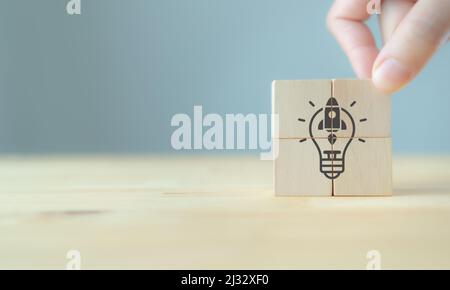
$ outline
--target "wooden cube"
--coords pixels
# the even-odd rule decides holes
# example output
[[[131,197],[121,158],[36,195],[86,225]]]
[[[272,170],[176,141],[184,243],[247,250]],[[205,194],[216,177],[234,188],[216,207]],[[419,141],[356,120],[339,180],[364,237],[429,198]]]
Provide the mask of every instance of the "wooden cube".
[[[381,93],[375,88],[370,80],[333,80],[333,95],[341,112],[341,119],[349,125],[353,120],[355,129],[354,135],[352,136],[352,130],[339,130],[334,133],[337,137],[351,137],[382,138],[391,138],[391,97]]]
[[[272,100],[273,114],[279,115],[279,138],[311,138],[309,127],[309,121],[312,115],[317,112],[317,108],[323,107],[332,95],[332,80],[295,80],[293,81],[274,81],[272,85],[273,95]],[[315,137],[327,137],[326,132],[319,132],[314,128]]]
[[[332,175],[333,168],[332,161],[325,161],[321,160],[315,144],[322,147],[324,151],[331,150],[332,148],[327,139],[303,139],[279,139],[279,153],[278,157],[275,161],[274,170],[274,175],[275,193],[279,196],[332,196],[332,180],[328,179],[325,174]]]
[[[391,117],[391,98],[376,91],[370,80],[312,80],[308,81],[273,81],[273,113],[279,116],[279,155],[274,164],[275,190],[276,195],[325,196],[376,196],[392,194]]]
[[[387,196],[392,195],[392,143],[391,138],[338,138],[333,147],[333,151],[339,151],[344,152],[333,161],[333,170],[335,175],[340,174],[333,181],[333,196]],[[347,148],[345,151],[341,151]]]

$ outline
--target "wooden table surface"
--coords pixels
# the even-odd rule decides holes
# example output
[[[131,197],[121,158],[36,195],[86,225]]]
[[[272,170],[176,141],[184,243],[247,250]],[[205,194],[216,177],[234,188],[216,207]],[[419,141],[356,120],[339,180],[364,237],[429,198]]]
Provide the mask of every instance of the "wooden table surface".
[[[380,198],[278,198],[273,195],[272,162],[259,161],[257,157],[180,157],[148,156],[120,157],[86,157],[4,157],[0,159],[0,268],[40,268],[65,269],[69,249],[81,252],[82,269],[113,268],[179,269],[243,269],[366,268],[368,251],[377,250],[381,255],[381,268],[450,268],[450,156],[418,157],[401,157],[394,160],[395,196]]]

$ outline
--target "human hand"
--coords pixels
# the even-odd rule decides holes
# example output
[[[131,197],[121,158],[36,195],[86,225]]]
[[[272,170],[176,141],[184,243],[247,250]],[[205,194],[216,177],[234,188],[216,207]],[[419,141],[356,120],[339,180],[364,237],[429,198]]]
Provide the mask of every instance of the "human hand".
[[[379,52],[373,36],[370,30],[364,22],[370,17],[367,7],[369,0],[335,0],[327,19],[328,27],[342,47],[349,59],[356,73],[359,78],[371,78],[377,88],[387,93],[392,93],[399,90],[413,80],[417,74],[421,71],[439,47],[449,39],[450,33],[450,0],[383,0],[381,7],[381,13],[379,19],[384,45]]]

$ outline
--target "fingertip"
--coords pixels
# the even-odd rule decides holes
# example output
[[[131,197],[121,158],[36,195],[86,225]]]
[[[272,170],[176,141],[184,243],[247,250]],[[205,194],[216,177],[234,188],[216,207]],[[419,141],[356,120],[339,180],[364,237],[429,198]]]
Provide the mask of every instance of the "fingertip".
[[[402,63],[394,58],[389,58],[374,67],[372,74],[372,81],[377,89],[385,93],[391,94],[398,91],[411,81],[414,75],[412,70],[406,65]]]

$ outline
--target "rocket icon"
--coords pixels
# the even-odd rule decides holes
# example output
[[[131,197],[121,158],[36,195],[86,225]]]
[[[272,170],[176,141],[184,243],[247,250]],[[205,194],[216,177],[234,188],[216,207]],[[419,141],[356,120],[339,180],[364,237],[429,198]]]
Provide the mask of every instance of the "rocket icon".
[[[320,121],[318,129],[321,130],[325,130],[330,133],[328,137],[330,144],[334,144],[337,138],[334,133],[338,132],[340,130],[347,130],[347,125],[344,120],[341,119],[341,109],[336,99],[332,97],[327,101],[326,107],[325,105],[324,110],[324,119]]]

